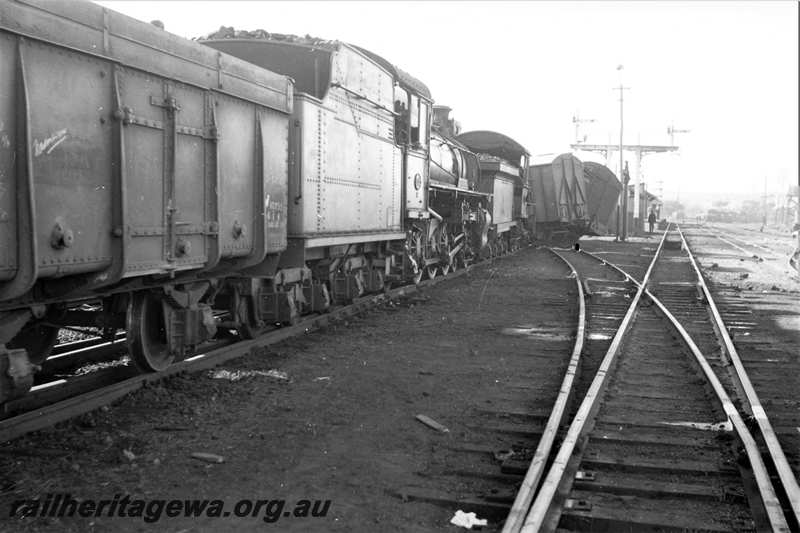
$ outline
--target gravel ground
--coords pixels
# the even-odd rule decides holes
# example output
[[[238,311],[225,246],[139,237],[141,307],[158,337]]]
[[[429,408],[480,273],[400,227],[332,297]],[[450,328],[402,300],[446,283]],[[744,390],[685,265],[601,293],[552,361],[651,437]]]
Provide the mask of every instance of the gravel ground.
[[[399,488],[437,485],[430,480],[449,464],[452,444],[476,439],[473,427],[477,410],[515,390],[507,402],[522,409],[538,383],[553,383],[570,352],[554,355],[549,340],[566,341],[575,312],[571,304],[575,282],[565,277],[566,269],[545,250],[529,249],[404,300],[392,302],[366,315],[283,343],[267,353],[252,354],[224,366],[229,373],[216,380],[209,373],[180,376],[132,394],[116,404],[60,426],[0,445],[0,529],[19,531],[138,531],[153,528],[166,531],[290,530],[305,531],[381,531],[458,530],[448,523],[455,509],[404,500]],[[222,499],[228,511],[239,499],[287,501],[273,524],[263,519],[280,508],[263,506],[254,518],[167,518],[163,512],[159,523],[149,525],[141,518],[5,518],[15,501],[65,492],[78,499],[113,499],[116,494],[145,499]],[[332,501],[325,518],[283,516],[301,499]],[[448,433],[440,433],[414,419],[422,413],[450,428]],[[223,456],[223,464],[208,462],[191,457],[196,452]]]
[[[795,247],[796,242],[789,233],[778,233],[773,230],[765,229],[763,233],[753,225],[716,224],[703,227],[691,228],[688,233],[694,236],[692,246],[699,246],[701,251],[698,255],[706,273],[716,283],[721,283],[742,291],[765,292],[800,292],[800,278],[794,270],[789,267],[788,260]]]

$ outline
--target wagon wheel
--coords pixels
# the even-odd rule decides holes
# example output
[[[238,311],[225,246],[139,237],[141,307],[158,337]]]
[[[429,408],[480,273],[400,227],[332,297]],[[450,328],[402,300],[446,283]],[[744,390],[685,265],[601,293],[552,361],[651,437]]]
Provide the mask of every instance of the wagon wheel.
[[[21,330],[7,345],[8,348],[15,349],[26,349],[31,364],[41,365],[49,356],[58,339],[59,328],[40,324],[34,324]]]
[[[156,372],[166,369],[174,360],[174,354],[170,353],[164,321],[163,304],[160,298],[146,292],[139,292],[130,299],[126,319],[127,343],[134,364],[143,372]]]

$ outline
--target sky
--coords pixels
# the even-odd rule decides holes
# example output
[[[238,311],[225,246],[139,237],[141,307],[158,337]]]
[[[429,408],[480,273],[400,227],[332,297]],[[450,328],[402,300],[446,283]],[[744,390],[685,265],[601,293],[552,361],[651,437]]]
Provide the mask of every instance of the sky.
[[[643,178],[649,189],[668,199],[708,198],[712,193],[727,197],[759,199],[764,192],[781,194],[798,181],[798,3],[782,1],[646,1],[642,2],[456,1],[434,2],[355,1],[293,2],[102,1],[97,3],[144,21],[162,20],[167,31],[188,38],[210,34],[222,25],[340,40],[373,50],[427,84],[436,103],[449,105],[464,131],[486,129],[502,132],[522,143],[533,155],[566,153],[576,138],[574,116],[595,122],[581,122],[579,136],[592,144],[618,144],[620,121],[618,85],[624,84],[624,144],[669,145],[668,127],[691,131],[674,135],[680,153],[647,155],[642,162]],[[600,155],[585,153],[582,159],[604,161]],[[624,158],[634,165],[633,154],[626,153]],[[609,166],[616,171],[617,155]]]

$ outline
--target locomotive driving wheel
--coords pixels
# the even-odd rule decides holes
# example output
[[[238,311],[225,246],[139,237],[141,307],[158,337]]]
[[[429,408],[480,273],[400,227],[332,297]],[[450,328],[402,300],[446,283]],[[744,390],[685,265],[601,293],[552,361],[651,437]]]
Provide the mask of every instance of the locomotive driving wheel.
[[[438,242],[438,248],[440,256],[440,263],[442,275],[447,275],[450,271],[452,266],[453,260],[450,255],[451,245],[451,238],[446,225],[442,224],[440,231]]]
[[[431,280],[435,278],[438,272],[438,266],[436,265],[431,265],[427,267],[426,268],[427,274],[429,279],[431,279]]]
[[[132,360],[139,369],[145,372],[155,372],[164,370],[171,365],[175,357],[169,350],[164,318],[163,304],[161,299],[149,293],[142,291],[132,296],[129,303],[126,319],[127,341]]]
[[[6,345],[11,349],[26,349],[29,361],[33,364],[40,365],[47,359],[58,340],[59,328],[40,324],[36,324],[23,329]]]
[[[415,232],[407,237],[406,246],[406,250],[407,258],[404,260],[410,262],[411,278],[414,284],[419,284],[422,279],[425,269],[422,265],[424,255],[423,252],[423,244],[420,232]]]

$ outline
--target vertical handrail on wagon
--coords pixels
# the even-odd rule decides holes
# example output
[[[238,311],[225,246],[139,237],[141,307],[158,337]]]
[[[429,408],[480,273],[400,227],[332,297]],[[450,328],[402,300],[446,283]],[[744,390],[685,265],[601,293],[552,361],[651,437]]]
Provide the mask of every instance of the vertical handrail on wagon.
[[[118,63],[111,63],[112,73],[111,80],[112,86],[114,127],[112,141],[112,150],[111,197],[112,201],[111,214],[111,238],[112,261],[107,269],[91,278],[89,288],[96,290],[101,287],[115,284],[123,278],[126,270],[126,258],[130,237],[127,227],[127,186],[126,179],[127,175],[125,143],[125,127],[129,124],[120,88],[120,72],[122,68]]]

